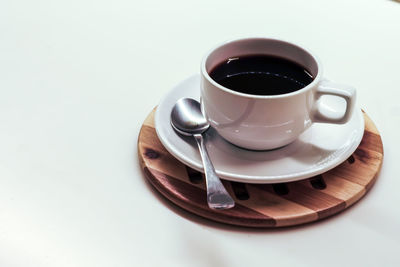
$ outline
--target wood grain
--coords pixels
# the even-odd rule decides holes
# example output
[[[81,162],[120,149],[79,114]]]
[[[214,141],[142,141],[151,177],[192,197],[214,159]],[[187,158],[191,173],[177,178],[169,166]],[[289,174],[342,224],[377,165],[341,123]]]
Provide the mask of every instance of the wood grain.
[[[156,134],[154,127],[154,109],[148,116],[143,124],[138,140],[138,151],[140,162],[148,180],[165,197],[182,208],[200,216],[216,221],[229,224],[251,227],[277,227],[297,225],[322,219],[342,211],[362,198],[375,182],[383,161],[383,147],[381,138],[377,129],[371,119],[364,112],[365,124],[365,132],[360,145],[350,158],[335,168],[321,175],[300,181],[281,184],[248,184],[235,182],[223,181],[228,191],[235,200],[236,205],[233,209],[221,211],[209,209],[206,202],[205,182],[203,174],[186,166],[175,158],[163,147]]]

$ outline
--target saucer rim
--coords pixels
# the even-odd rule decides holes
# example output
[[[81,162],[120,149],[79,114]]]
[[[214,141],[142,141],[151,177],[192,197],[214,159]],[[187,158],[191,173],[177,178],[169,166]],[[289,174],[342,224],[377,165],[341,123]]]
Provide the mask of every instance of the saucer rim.
[[[356,104],[352,117],[357,115],[360,126],[360,130],[361,134],[354,138],[352,145],[347,148],[345,153],[328,162],[330,162],[328,168],[326,163],[317,168],[312,168],[312,171],[305,171],[281,175],[274,175],[268,176],[262,175],[258,176],[254,175],[245,175],[226,172],[215,169],[216,173],[222,179],[237,182],[255,184],[269,184],[291,182],[307,179],[326,172],[336,167],[347,160],[354,152],[361,143],[365,130],[365,122],[362,110]],[[183,85],[189,81],[200,77],[200,74],[194,74],[182,80],[170,89],[162,99],[156,109],[154,120],[155,130],[160,141],[168,152],[178,160],[189,167],[194,169],[204,174],[203,165],[198,163],[191,158],[186,157],[181,151],[174,150],[168,141],[168,140],[162,137],[163,135],[160,131],[160,127],[157,122],[161,121],[160,118],[160,111],[159,106],[169,98],[171,91]]]

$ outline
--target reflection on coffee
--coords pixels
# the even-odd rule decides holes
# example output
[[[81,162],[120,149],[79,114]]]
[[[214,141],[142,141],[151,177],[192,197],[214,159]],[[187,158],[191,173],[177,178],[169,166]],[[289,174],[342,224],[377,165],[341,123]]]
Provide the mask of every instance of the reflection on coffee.
[[[241,56],[229,58],[218,65],[213,69],[209,73],[212,79],[221,85],[232,90],[242,93],[254,95],[277,95],[290,93],[303,88],[312,82],[313,78],[309,71],[302,66],[292,61],[279,57],[264,55],[250,55],[248,56]]]

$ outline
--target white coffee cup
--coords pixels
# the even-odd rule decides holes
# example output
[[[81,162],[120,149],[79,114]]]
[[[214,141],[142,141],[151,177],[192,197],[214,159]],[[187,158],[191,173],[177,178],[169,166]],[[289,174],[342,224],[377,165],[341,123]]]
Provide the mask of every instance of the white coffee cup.
[[[322,66],[318,59],[309,51],[297,45],[282,40],[267,38],[247,38],[230,41],[219,45],[206,54],[201,64],[201,104],[203,112],[213,128],[225,139],[231,143],[240,147],[255,150],[267,150],[282,147],[294,141],[313,123],[329,123],[342,124],[348,122],[354,108],[356,97],[356,90],[352,87],[328,81],[322,77]],[[217,65],[230,58],[248,55],[270,55],[284,58],[296,62],[310,72],[314,78],[312,82],[300,90],[285,94],[277,95],[254,95],[237,92],[222,86],[212,79],[209,74]],[[346,102],[346,111],[334,110],[321,100],[322,95],[331,95],[343,98]]]

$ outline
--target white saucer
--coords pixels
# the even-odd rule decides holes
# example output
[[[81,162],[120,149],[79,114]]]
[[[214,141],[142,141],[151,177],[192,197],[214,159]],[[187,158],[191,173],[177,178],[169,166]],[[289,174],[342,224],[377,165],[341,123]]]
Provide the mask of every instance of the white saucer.
[[[218,175],[223,179],[248,183],[279,183],[299,180],[311,177],[325,172],[335,167],[346,160],[356,149],[360,143],[364,132],[364,120],[361,110],[357,108],[349,122],[342,125],[315,123],[294,142],[282,148],[270,151],[253,151],[242,149],[231,144],[220,137],[213,128],[208,130],[205,135],[206,145],[211,159]],[[201,158],[193,138],[180,136],[174,131],[170,123],[170,114],[173,106],[177,100],[183,97],[189,97],[199,100],[200,94],[200,82],[199,75],[194,75],[185,80],[172,89],[160,103],[157,109],[155,117],[155,125],[158,137],[167,150],[180,161],[196,170],[203,172]]]

